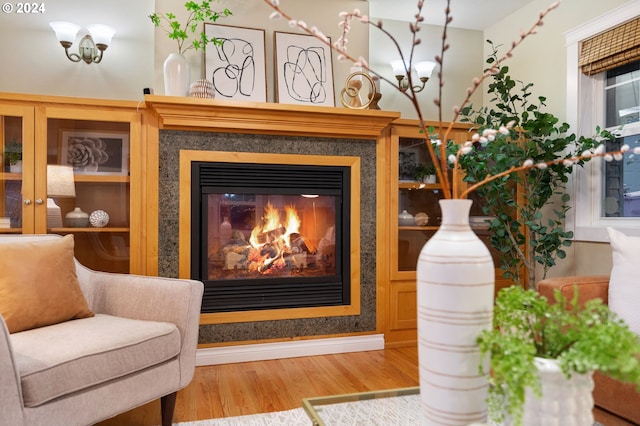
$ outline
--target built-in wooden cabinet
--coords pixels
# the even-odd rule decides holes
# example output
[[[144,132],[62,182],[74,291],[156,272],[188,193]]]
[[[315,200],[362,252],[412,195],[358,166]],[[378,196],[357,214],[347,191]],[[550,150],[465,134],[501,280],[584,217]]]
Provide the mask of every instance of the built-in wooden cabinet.
[[[415,173],[417,166],[433,163],[417,121],[400,119],[393,122],[387,131],[388,144],[379,160],[387,180],[387,190],[380,202],[386,207],[378,233],[379,243],[379,294],[384,296],[379,301],[379,318],[387,347],[415,344],[417,336],[416,265],[419,254],[423,246],[438,230],[441,218],[438,200],[443,198],[441,182],[428,183]],[[469,140],[469,124],[455,123],[448,138],[458,143]],[[490,248],[495,255],[496,273],[496,290],[512,283],[508,280],[503,279],[497,254]],[[479,223],[474,229],[477,235],[489,246],[490,234],[485,224]],[[483,215],[481,200],[474,200],[471,216]],[[437,134],[438,122],[430,122],[427,126],[433,126]]]
[[[5,94],[0,94],[0,145],[3,155],[0,185],[0,233],[48,234],[74,234],[77,258],[85,265],[93,269],[114,272],[139,272],[141,268],[136,249],[137,239],[131,232],[140,215],[131,213],[140,203],[139,194],[132,186],[134,176],[140,172],[132,158],[140,160],[142,114],[135,103],[127,102]],[[94,226],[90,223],[71,223],[66,216],[76,208],[90,214],[97,211],[104,211],[109,218],[105,227]],[[23,153],[20,169],[10,165],[8,150],[17,147]]]
[[[364,140],[375,144],[375,173],[371,167],[362,170],[362,175],[373,177],[365,183],[374,188],[376,212],[375,217],[375,249],[368,248],[361,264],[367,267],[375,262],[375,330],[367,329],[364,334],[383,333],[388,347],[415,344],[417,319],[415,266],[422,245],[437,232],[440,222],[439,199],[443,197],[441,184],[419,181],[413,173],[416,164],[432,162],[416,120],[397,119],[398,113],[381,111],[359,111],[342,108],[308,107],[263,103],[241,103],[202,99],[147,96],[143,103],[0,93],[0,146],[2,155],[0,180],[0,233],[74,234],[76,242],[76,256],[87,266],[98,270],[156,275],[158,271],[160,225],[158,216],[160,195],[159,177],[160,131],[180,130],[237,134],[275,134],[290,137],[317,137]],[[87,154],[98,155],[106,149],[109,158],[92,169],[76,167],[71,181],[76,196],[66,197],[50,193],[50,166],[66,165],[70,157],[79,153],[70,151],[70,137],[86,142]],[[77,207],[88,213],[103,209],[110,217],[107,227],[99,228],[89,225],[74,228],[65,222],[65,216]],[[290,312],[265,313],[257,320],[253,313],[242,313],[232,320],[225,319],[218,322],[245,322],[290,318]],[[22,162],[20,171],[9,167],[7,149],[15,142],[22,150]],[[469,139],[467,124],[455,124],[450,137],[458,143]],[[179,231],[179,259],[189,255],[188,233]],[[48,205],[52,201],[60,208],[62,223],[53,224]],[[496,269],[497,289],[510,284]],[[417,220],[400,222],[400,215],[404,210]],[[188,216],[180,214],[180,229],[189,226]],[[476,228],[477,234],[488,243],[488,230]],[[474,202],[472,215],[482,215],[479,202]],[[318,316],[303,310],[304,318]],[[371,209],[361,212],[366,221]],[[92,144],[101,142],[108,146],[99,148]]]

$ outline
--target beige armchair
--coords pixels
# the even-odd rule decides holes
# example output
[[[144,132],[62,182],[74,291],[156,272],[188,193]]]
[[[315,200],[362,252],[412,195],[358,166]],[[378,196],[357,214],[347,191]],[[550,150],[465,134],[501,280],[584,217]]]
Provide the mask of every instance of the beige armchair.
[[[195,358],[203,284],[196,281],[106,273],[89,270],[75,261],[78,279],[89,308],[96,315],[10,334],[4,318],[0,317],[0,426],[24,426],[31,425],[56,426],[91,425],[156,399],[161,398],[162,424],[166,426],[172,423],[176,393],[191,381],[195,368]],[[14,244],[19,241],[60,238],[56,236],[0,236],[0,244]]]

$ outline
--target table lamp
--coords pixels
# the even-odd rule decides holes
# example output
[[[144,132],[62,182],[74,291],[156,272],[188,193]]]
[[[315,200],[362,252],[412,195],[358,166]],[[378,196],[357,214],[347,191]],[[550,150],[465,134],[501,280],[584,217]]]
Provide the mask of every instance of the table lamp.
[[[73,198],[77,195],[75,193],[74,174],[72,166],[54,165],[47,165],[47,228],[57,228],[62,227],[62,217],[60,207],[55,203],[54,198]]]

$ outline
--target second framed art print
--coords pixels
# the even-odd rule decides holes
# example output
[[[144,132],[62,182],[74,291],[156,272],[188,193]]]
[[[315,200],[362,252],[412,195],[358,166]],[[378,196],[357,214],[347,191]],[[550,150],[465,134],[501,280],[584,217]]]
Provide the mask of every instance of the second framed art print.
[[[205,32],[208,37],[214,37],[221,42],[218,44],[211,43],[207,45],[205,53],[205,78],[213,83],[216,98],[222,99],[266,102],[267,96],[265,52],[265,30],[205,23]]]
[[[331,48],[315,37],[310,35],[297,34],[282,32],[274,32],[276,93],[277,102],[287,104],[294,104],[328,106],[335,106],[332,59]]]

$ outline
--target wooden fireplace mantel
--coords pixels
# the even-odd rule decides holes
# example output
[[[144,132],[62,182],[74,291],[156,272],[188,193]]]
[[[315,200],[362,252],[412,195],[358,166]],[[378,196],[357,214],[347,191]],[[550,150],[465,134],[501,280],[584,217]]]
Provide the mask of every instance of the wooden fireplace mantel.
[[[343,108],[234,101],[185,97],[145,95],[145,107],[156,114],[159,129],[196,129],[202,131],[221,131],[269,134],[318,136],[323,137],[377,139],[385,127],[400,116],[400,112],[393,112],[377,110],[359,110]]]

